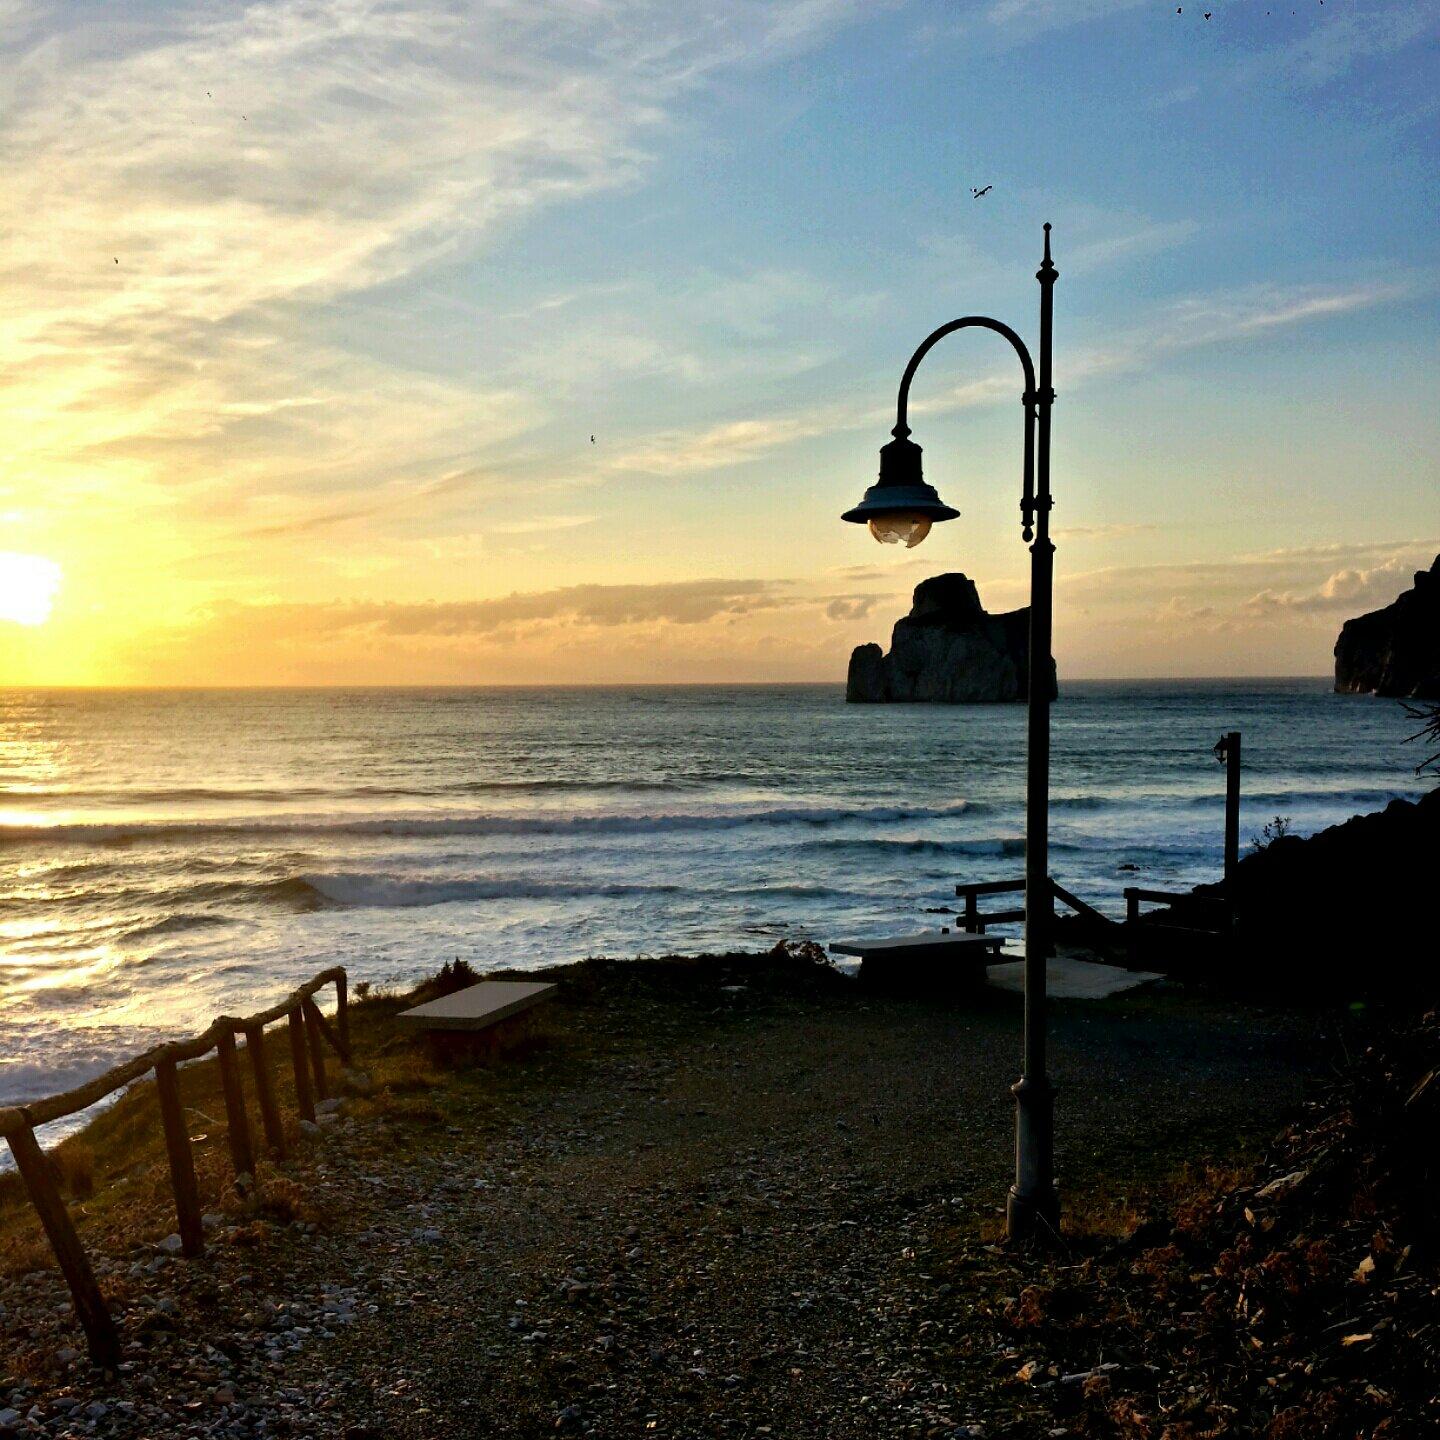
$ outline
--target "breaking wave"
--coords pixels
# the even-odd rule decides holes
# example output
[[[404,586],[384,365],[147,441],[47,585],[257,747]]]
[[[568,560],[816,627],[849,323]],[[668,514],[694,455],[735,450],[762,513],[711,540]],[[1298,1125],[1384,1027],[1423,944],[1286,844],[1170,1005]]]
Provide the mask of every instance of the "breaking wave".
[[[109,845],[201,839],[288,836],[324,838],[345,836],[414,837],[530,835],[633,835],[679,831],[719,831],[755,826],[801,825],[819,827],[852,823],[873,824],[898,823],[950,818],[971,809],[965,800],[937,806],[800,806],[738,811],[644,814],[550,815],[546,814],[317,819],[301,816],[263,819],[37,825],[31,824],[0,826],[0,842]]]
[[[453,903],[524,899],[568,899],[609,898],[677,893],[683,887],[671,884],[635,884],[602,881],[594,883],[519,879],[428,879],[372,873],[339,872],[305,874],[298,881],[318,898],[337,905],[356,908],[405,908]]]

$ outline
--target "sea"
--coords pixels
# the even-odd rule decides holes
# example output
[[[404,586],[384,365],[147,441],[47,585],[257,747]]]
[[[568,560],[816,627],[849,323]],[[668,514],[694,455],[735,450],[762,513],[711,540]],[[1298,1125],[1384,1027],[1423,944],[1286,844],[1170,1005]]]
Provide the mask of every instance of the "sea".
[[[838,685],[660,687],[171,691],[0,690],[0,1103],[19,1103],[72,1086],[150,1045],[199,1030],[217,1014],[257,1010],[321,968],[343,963],[353,982],[405,986],[458,957],[485,973],[560,964],[588,956],[694,953],[900,933],[948,922],[957,881],[1018,877],[1023,869],[1024,706],[847,705]],[[1222,731],[1243,733],[1242,845],[1280,815],[1300,835],[1419,792],[1410,722],[1396,702],[1335,694],[1321,679],[1067,683],[1053,711],[1052,874],[1081,897],[1118,917],[1124,885],[1187,886],[1220,875],[1225,771],[1211,751]]]

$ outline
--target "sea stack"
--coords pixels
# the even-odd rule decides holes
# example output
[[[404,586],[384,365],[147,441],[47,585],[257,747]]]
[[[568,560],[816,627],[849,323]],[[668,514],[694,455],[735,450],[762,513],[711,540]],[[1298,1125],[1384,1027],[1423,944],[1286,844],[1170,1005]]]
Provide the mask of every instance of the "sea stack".
[[[1026,701],[1028,697],[1028,608],[992,615],[984,610],[974,582],[960,572],[929,578],[915,588],[910,614],[895,623],[888,655],[875,643],[858,646],[852,653],[845,697],[851,703],[928,702],[960,704]],[[1052,699],[1057,692],[1053,659],[1047,679]]]
[[[1335,645],[1335,691],[1343,693],[1367,693],[1385,697],[1440,699],[1440,555],[1428,571],[1415,572],[1413,587],[1388,606],[1345,622]]]

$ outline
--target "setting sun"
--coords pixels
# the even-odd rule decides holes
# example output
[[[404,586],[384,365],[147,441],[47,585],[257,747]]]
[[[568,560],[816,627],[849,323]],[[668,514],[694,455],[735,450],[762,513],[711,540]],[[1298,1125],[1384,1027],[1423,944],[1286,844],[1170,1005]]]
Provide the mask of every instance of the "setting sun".
[[[49,618],[62,576],[61,567],[53,561],[40,556],[0,551],[0,620],[31,626],[39,625]]]

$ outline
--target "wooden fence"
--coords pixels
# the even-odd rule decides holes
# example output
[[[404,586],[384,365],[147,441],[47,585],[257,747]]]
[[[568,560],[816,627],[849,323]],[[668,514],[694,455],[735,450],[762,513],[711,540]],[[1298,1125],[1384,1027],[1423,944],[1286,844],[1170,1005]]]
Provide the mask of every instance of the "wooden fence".
[[[961,922],[967,933],[985,933],[987,926],[1005,923],[1022,922],[1026,916],[1023,906],[984,914],[979,909],[979,897],[1014,892],[1024,892],[1027,881],[1022,877],[1011,880],[961,883],[956,885],[956,895],[964,900],[964,912]],[[1108,933],[1116,929],[1114,921],[1058,883],[1050,876],[1049,883],[1053,898],[1067,906],[1103,933]]]
[[[1234,938],[1237,918],[1228,894],[1198,896],[1189,891],[1165,891],[1140,887],[1127,887],[1124,891],[1126,906],[1125,932],[1133,961],[1139,956],[1144,940],[1157,938],[1206,945]],[[1156,904],[1168,907],[1168,917],[1162,924],[1141,910],[1142,904]]]
[[[226,1116],[228,1145],[236,1176],[254,1173],[255,1155],[235,1037],[243,1034],[266,1143],[276,1159],[285,1159],[287,1148],[284,1127],[266,1059],[263,1038],[265,1026],[285,1018],[300,1118],[314,1122],[316,1098],[329,1098],[323,1048],[327,1042],[346,1065],[350,1060],[346,970],[336,967],[321,972],[274,1007],[245,1018],[220,1016],[200,1036],[155,1048],[70,1091],[19,1107],[0,1109],[0,1126],[68,1286],[94,1362],[111,1367],[119,1361],[119,1336],[59,1190],[55,1174],[36,1137],[35,1128],[76,1113],[154,1072],[183,1255],[196,1256],[204,1250],[203,1224],[188,1127],[181,1103],[178,1072],[179,1063],[217,1053]],[[333,982],[337,1001],[333,1026],[319,1010],[314,994]]]

